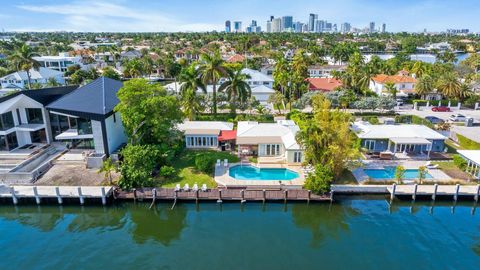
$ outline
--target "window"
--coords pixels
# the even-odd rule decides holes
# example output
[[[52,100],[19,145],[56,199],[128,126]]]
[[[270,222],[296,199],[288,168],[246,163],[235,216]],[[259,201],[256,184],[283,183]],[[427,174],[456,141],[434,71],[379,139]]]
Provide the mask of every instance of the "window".
[[[78,132],[79,135],[90,134],[94,133],[92,132],[91,121],[83,118],[77,118],[76,121]]]
[[[365,143],[365,148],[369,150],[374,150],[375,148],[375,144],[376,144],[375,140],[366,140]]]
[[[0,115],[0,130],[7,130],[14,127],[14,124],[13,115],[11,111],[10,112],[4,113]]]
[[[267,144],[263,146],[265,147],[263,148],[262,146],[262,154],[263,152],[265,156],[276,156],[280,155],[280,145],[278,144]],[[264,148],[264,153],[263,151]]]
[[[43,120],[42,109],[36,108],[27,108],[26,111],[27,116],[27,120],[29,124],[43,124]]]
[[[17,139],[16,132],[12,132],[14,133],[11,133],[6,136],[8,148],[10,151],[18,147],[18,143]]]
[[[298,151],[297,151],[295,152],[294,153],[294,158],[293,162],[295,163],[299,163],[302,162],[302,152]]]
[[[113,117],[113,122],[116,123],[116,115],[114,112]]]

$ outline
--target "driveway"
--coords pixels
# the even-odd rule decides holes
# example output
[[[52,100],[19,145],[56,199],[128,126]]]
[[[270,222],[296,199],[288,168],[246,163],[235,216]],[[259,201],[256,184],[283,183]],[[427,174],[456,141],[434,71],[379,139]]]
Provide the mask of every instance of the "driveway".
[[[452,108],[452,112],[435,112],[431,111],[431,107],[429,108],[424,107],[420,107],[419,110],[414,110],[410,108],[403,107],[398,110],[395,111],[400,114],[415,115],[424,118],[427,116],[435,116],[441,119],[446,120],[453,114],[460,114],[465,115],[465,116],[474,118],[474,122],[476,123],[480,123],[480,110],[464,110],[466,109],[459,110],[455,108]]]

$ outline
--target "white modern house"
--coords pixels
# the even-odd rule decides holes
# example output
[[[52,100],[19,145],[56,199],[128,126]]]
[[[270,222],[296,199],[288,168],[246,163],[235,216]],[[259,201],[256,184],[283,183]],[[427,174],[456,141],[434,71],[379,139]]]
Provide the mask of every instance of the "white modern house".
[[[273,85],[274,81],[272,77],[265,74],[259,71],[247,68],[243,68],[245,69],[242,69],[242,73],[250,76],[250,78],[246,80],[249,85],[253,88],[262,85],[273,89]]]
[[[265,163],[298,164],[304,161],[304,156],[302,147],[297,142],[295,137],[300,128],[291,120],[280,120],[275,123],[261,123],[249,121],[244,121],[238,122],[236,143],[238,147],[239,154],[244,155],[251,155],[258,156],[258,163]]]
[[[308,71],[310,79],[311,78],[324,78],[333,77],[332,73],[335,71],[342,71],[346,69],[346,65],[313,65],[308,67]]]
[[[236,133],[233,129],[233,123],[217,121],[186,121],[176,127],[184,133],[185,145],[187,149],[215,149],[220,148],[223,150],[229,150],[233,147],[232,142],[234,143],[236,137]]]
[[[79,88],[51,103],[46,107],[50,114],[50,123],[55,140],[64,142],[71,148],[90,149],[94,150],[96,154],[103,155],[110,155],[128,141],[125,133],[120,114],[114,111],[114,107],[118,104],[117,92],[123,86],[122,82],[104,77],[101,77],[88,84]]]
[[[50,118],[48,112],[45,107],[48,103],[52,102],[74,90],[77,86],[69,86],[65,87],[61,87],[33,90],[20,91],[0,98],[0,151],[11,151],[17,148],[21,148],[26,145],[37,144],[46,144],[51,143],[54,139],[50,127]]]
[[[471,175],[476,179],[480,179],[480,150],[457,150],[458,154],[467,161],[466,172]]]
[[[33,69],[30,70],[30,75],[31,83],[38,83],[44,85],[46,85],[49,79],[53,78],[60,84],[65,84],[65,80],[63,76],[63,72],[43,67],[41,67],[37,70]],[[18,71],[13,73],[12,73],[0,78],[0,84],[1,88],[13,88],[24,89],[28,88],[28,79],[27,72],[23,71]]]
[[[406,96],[411,95],[415,93],[415,85],[417,81],[414,77],[410,76],[405,72],[401,72],[397,75],[389,75],[381,74],[374,76],[370,82],[369,89],[379,95],[390,95],[385,87],[386,83],[393,83],[397,91],[397,96]]]
[[[42,67],[48,68],[62,72],[63,72],[67,71],[68,67],[75,65],[80,65],[78,66],[83,67],[82,58],[81,56],[69,56],[68,53],[59,53],[59,55],[57,56],[46,56],[32,57],[38,62],[39,62]]]

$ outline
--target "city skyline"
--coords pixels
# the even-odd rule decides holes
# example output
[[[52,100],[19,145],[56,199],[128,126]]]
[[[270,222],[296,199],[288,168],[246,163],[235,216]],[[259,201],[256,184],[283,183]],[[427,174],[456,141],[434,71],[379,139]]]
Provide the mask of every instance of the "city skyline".
[[[293,16],[293,23],[297,22],[308,23],[310,13],[317,14],[319,19],[337,24],[338,30],[344,22],[350,23],[352,27],[364,28],[369,26],[370,22],[376,22],[376,29],[381,28],[384,22],[387,26],[387,30],[394,32],[406,31],[411,32],[420,32],[426,29],[433,32],[440,32],[450,28],[458,29],[467,28],[474,32],[480,32],[480,22],[475,18],[480,9],[474,0],[453,1],[441,0],[437,1],[427,0],[416,1],[412,0],[403,1],[400,6],[397,1],[386,0],[380,3],[372,0],[355,1],[351,0],[342,0],[322,3],[322,7],[305,0],[299,0],[294,3],[287,1],[272,1],[244,0],[241,5],[233,1],[221,1],[217,0],[201,1],[186,0],[181,3],[171,0],[156,2],[141,0],[134,3],[122,0],[112,1],[69,1],[61,2],[49,0],[34,1],[30,0],[14,3],[1,0],[3,8],[0,12],[0,28],[9,31],[82,31],[101,32],[105,31],[118,32],[182,32],[225,31],[225,20],[242,21],[244,30],[249,26],[252,20],[256,21],[264,32],[267,28],[266,23],[272,14],[276,17]],[[448,18],[439,14],[448,14]],[[402,16],[391,16],[398,13]]]

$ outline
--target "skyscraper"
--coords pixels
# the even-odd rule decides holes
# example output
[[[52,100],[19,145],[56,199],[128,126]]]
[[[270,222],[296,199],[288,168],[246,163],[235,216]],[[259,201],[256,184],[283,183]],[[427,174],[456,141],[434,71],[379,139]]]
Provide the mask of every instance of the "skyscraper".
[[[308,29],[309,32],[314,32],[315,30],[315,23],[317,19],[318,21],[318,14],[309,14]]]
[[[234,32],[237,33],[242,32],[242,22],[240,21],[234,21]]]
[[[282,30],[282,19],[280,18],[275,18],[274,20],[273,18],[272,25],[272,32],[281,32]]]
[[[369,27],[369,31],[370,33],[374,33],[375,31],[375,22],[370,22]]]
[[[267,33],[271,33],[272,31],[272,21],[267,21],[266,24],[266,31]]]
[[[291,16],[283,16],[282,19],[282,31],[292,30],[293,28],[293,17]]]
[[[382,31],[380,32],[385,33],[386,33],[386,25],[384,22],[382,25]]]
[[[325,27],[326,21],[321,20],[317,20],[315,26],[315,32],[320,33],[324,31],[325,29]]]
[[[351,31],[351,24],[347,22],[343,22],[345,23],[341,24],[341,32],[343,33],[347,33]]]
[[[230,33],[231,31],[231,23],[228,19],[225,23],[225,31],[226,33]]]

